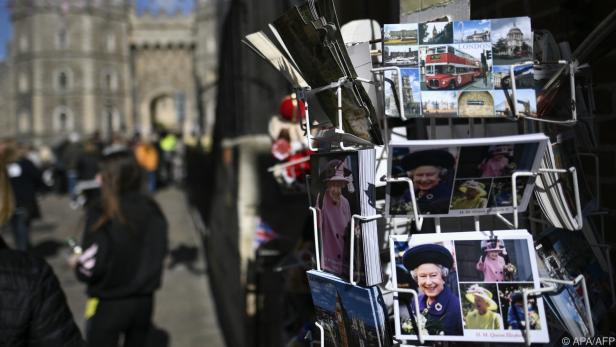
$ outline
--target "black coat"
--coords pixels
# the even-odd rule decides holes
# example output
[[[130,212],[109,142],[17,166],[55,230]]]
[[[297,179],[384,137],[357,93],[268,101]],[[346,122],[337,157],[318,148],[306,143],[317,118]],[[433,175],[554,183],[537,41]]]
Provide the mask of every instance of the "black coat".
[[[8,165],[8,172],[15,199],[16,207],[27,209],[30,218],[35,219],[40,217],[40,211],[36,196],[37,192],[43,188],[44,184],[42,180],[42,175],[39,169],[28,159],[24,157],[17,161]]]
[[[39,347],[81,346],[85,345],[68,306],[64,294],[52,269],[45,261],[22,252],[8,249],[0,238],[0,346],[8,347],[19,346]]]
[[[163,267],[163,261],[166,255],[168,245],[167,222],[158,205],[148,196],[138,193],[130,193],[120,198],[119,204],[124,221],[113,219],[97,230],[93,230],[102,213],[100,203],[95,202],[87,212],[86,221],[86,228],[82,243],[83,253],[80,258],[80,262],[76,269],[76,274],[79,280],[86,282],[88,286],[87,291],[89,296],[104,299],[115,299],[136,296],[150,295],[161,286]]]

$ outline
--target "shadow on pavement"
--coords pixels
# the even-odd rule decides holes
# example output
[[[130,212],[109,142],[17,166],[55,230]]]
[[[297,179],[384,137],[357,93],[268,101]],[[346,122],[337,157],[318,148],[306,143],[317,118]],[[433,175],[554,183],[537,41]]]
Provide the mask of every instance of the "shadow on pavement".
[[[169,253],[171,260],[168,266],[168,269],[172,269],[181,264],[185,266],[188,271],[195,275],[203,275],[205,271],[195,268],[196,262],[198,258],[198,248],[194,246],[189,246],[182,244],[171,250]]]
[[[55,231],[57,227],[57,223],[42,222],[38,222],[40,223],[33,223],[31,227],[31,231],[34,232],[40,232],[47,233]]]

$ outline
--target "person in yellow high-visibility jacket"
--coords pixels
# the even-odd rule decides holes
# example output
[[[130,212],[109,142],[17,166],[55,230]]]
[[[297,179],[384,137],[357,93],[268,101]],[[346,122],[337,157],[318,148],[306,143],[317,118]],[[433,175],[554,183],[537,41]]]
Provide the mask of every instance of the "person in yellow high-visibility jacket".
[[[162,180],[166,184],[173,184],[175,179],[174,174],[173,164],[176,153],[178,142],[176,135],[172,132],[166,133],[162,132],[159,144],[161,151],[162,158],[161,159],[161,170],[160,172]]]

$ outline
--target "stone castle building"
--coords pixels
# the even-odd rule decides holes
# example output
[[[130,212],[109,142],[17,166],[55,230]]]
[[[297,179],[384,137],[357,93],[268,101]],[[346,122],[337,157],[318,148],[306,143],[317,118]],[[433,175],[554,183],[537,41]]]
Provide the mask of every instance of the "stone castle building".
[[[217,74],[217,9],[212,0],[198,0],[192,13],[184,14],[137,15],[132,0],[65,0],[61,1],[39,0],[12,0],[10,4],[13,33],[5,62],[0,63],[0,97],[1,105],[0,135],[53,141],[71,132],[87,134],[97,131],[106,136],[114,132],[135,132],[148,133],[161,128],[186,132],[202,132],[214,118]]]

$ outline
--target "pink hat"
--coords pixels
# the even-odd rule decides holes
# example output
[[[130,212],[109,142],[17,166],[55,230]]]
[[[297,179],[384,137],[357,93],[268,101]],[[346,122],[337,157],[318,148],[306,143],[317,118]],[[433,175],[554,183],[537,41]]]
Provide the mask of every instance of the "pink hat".
[[[334,181],[350,182],[351,180],[347,173],[345,177],[345,170],[349,172],[345,165],[344,161],[336,159],[333,159],[327,163],[326,167],[322,173],[323,178],[321,179],[325,182]]]
[[[505,245],[504,244],[503,240],[498,239],[500,240],[485,240],[481,242],[481,248],[485,250],[486,252],[491,251],[499,251],[505,253],[506,253]]]

